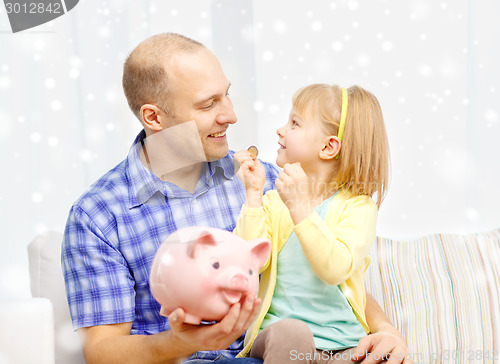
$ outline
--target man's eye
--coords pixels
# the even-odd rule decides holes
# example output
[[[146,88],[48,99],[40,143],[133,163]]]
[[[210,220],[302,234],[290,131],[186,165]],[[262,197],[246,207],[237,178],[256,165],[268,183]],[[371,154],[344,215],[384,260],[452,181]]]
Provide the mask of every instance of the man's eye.
[[[213,101],[210,105],[200,108],[203,110],[208,110],[212,108],[214,104],[214,103]]]

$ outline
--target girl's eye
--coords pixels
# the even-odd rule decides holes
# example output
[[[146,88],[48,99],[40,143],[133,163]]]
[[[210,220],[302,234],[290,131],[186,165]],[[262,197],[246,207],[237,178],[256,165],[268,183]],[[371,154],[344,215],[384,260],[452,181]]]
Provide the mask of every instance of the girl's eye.
[[[298,126],[298,123],[294,120],[292,120],[292,126]]]

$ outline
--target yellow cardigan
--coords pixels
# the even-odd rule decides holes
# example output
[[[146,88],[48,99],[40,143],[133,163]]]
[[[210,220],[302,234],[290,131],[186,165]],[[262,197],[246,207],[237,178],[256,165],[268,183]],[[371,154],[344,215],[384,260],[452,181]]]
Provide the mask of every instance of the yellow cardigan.
[[[365,315],[366,296],[364,285],[364,273],[370,262],[369,249],[376,236],[377,207],[371,197],[355,195],[343,189],[332,199],[324,221],[315,211],[295,226],[287,208],[275,189],[266,193],[263,199],[263,206],[259,208],[250,208],[245,205],[240,214],[234,233],[247,240],[266,237],[272,242],[271,256],[262,268],[258,297],[262,299],[262,305],[257,318],[246,332],[244,349],[238,356],[247,356],[256,337],[265,315],[269,309],[274,292],[277,273],[277,255],[294,230],[313,272],[328,285],[340,285],[357,318],[368,334],[369,330]]]

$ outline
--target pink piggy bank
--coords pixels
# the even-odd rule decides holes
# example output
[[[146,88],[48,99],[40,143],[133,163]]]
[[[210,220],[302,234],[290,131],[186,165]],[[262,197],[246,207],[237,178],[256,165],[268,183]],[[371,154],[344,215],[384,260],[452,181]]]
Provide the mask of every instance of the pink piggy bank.
[[[185,323],[198,324],[202,321],[219,321],[226,315],[231,305],[242,301],[246,295],[256,295],[258,291],[259,279],[259,269],[266,261],[271,251],[271,244],[268,240],[262,239],[246,241],[232,233],[221,229],[198,227],[187,227],[179,230],[171,234],[163,243],[158,250],[153,261],[150,274],[150,286],[152,294],[161,305],[160,315],[167,316],[179,306],[185,311]]]

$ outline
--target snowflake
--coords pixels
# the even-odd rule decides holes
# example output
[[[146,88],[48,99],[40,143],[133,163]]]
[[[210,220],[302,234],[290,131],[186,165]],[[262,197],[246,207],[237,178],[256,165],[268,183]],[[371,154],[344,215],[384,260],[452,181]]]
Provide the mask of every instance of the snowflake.
[[[53,89],[55,86],[55,80],[51,78],[47,78],[49,79],[46,79],[44,84],[47,89]]]
[[[0,89],[8,89],[10,87],[11,83],[10,78],[6,76],[1,76],[0,79]]]
[[[265,51],[262,56],[262,60],[265,62],[268,62],[273,60],[274,58],[274,54],[270,51]]]
[[[52,100],[51,107],[53,111],[57,111],[61,110],[62,106],[62,105],[61,101],[57,100],[54,100],[53,102]]]
[[[40,142],[42,138],[40,134],[41,133],[35,132],[34,132],[30,135],[30,139],[32,143],[38,143]]]
[[[389,41],[384,41],[382,44],[382,48],[383,50],[388,52],[392,50],[393,48],[393,43]]]
[[[337,52],[341,51],[343,47],[343,46],[342,42],[338,41],[334,41],[332,44],[332,49]]]
[[[321,31],[322,27],[322,23],[319,21],[315,21],[311,24],[311,28],[314,32],[318,32]]]
[[[484,114],[484,118],[486,119],[488,128],[489,127],[492,127],[493,125],[498,123],[498,115],[496,111],[491,109],[487,110],[486,110]]]
[[[74,68],[70,70],[69,74],[70,78],[74,79],[78,79],[80,75],[80,73],[78,69]]]
[[[59,139],[55,136],[50,136],[47,140],[48,145],[52,147],[54,147],[58,145],[59,143]]]
[[[288,31],[286,23],[283,21],[278,19],[274,22],[273,26],[275,30],[278,34],[284,34]]]
[[[38,203],[42,202],[43,198],[43,195],[39,192],[34,192],[32,196],[32,200],[34,203]]]

